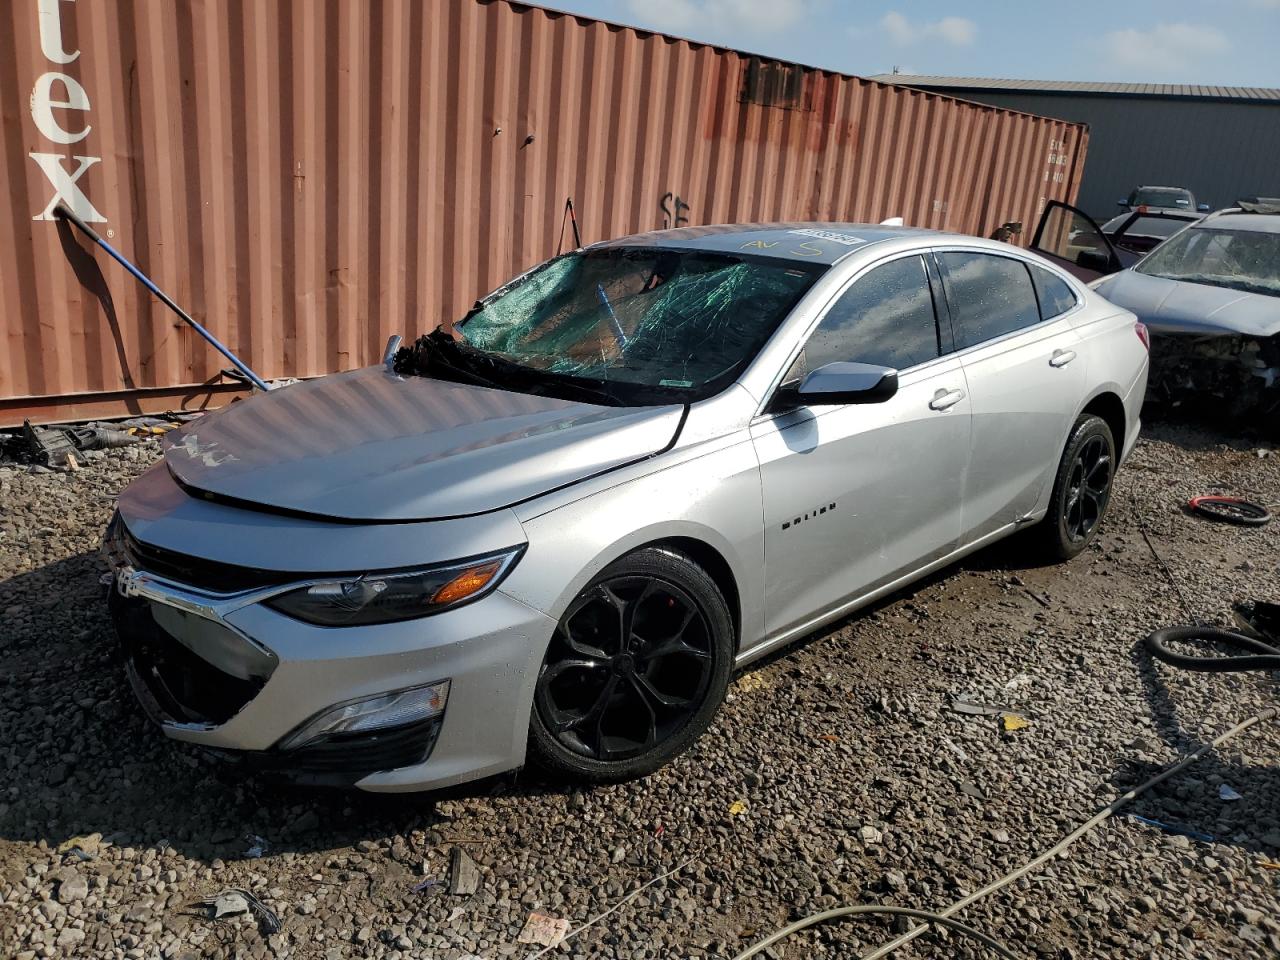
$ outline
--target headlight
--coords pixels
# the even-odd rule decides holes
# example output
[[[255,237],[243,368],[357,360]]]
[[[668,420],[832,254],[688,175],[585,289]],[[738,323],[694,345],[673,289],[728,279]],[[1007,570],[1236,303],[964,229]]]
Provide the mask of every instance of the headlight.
[[[264,602],[277,611],[306,622],[324,626],[346,626],[393,622],[427,616],[480,598],[495,588],[524,549],[519,547],[448,565],[394,573],[374,573],[316,582],[270,598]]]

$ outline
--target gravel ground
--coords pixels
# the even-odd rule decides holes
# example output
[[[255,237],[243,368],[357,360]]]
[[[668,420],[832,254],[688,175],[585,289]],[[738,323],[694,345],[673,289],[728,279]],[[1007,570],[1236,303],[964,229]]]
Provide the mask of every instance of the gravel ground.
[[[1197,616],[1225,624],[1233,600],[1277,597],[1280,522],[1259,530],[1214,525],[1180,511],[1188,496],[1220,489],[1280,502],[1280,453],[1262,457],[1257,443],[1164,426],[1152,428],[1119,479],[1111,514],[1093,547],[1066,567],[1029,567],[1013,545],[990,549],[737,677],[717,723],[691,752],[647,781],[589,790],[547,782],[528,771],[444,796],[392,798],[300,791],[223,778],[206,760],[157,734],[136,708],[113,651],[96,548],[115,493],[159,452],[154,445],[110,452],[71,474],[0,467],[0,957],[529,957],[535,949],[516,940],[531,910],[582,924],[659,874],[683,866],[559,948],[558,956],[629,958],[728,956],[788,920],[838,904],[879,902],[939,909],[1033,857],[1117,795],[1277,698],[1271,677],[1182,674],[1149,665],[1138,645],[1151,628],[1187,620],[1140,534],[1144,523]],[[1212,836],[1198,841],[1117,816],[1046,868],[959,915],[1026,957],[1258,957],[1280,954],[1280,791],[1280,727],[1274,722],[1249,731],[1138,800],[1132,812]],[[796,936],[774,950],[773,957],[854,957],[893,936],[888,922],[857,919]],[[250,916],[211,921],[196,904],[228,887],[251,889],[279,914],[283,930],[266,937]],[[955,714],[949,701],[962,693],[1019,710],[1031,725],[1008,733],[996,717]],[[978,957],[977,948],[951,934],[922,937],[899,957]],[[467,897],[447,890],[449,856],[459,848],[479,865],[479,891]],[[57,848],[84,835],[90,859]],[[265,856],[250,856],[255,836],[265,840]],[[1243,799],[1219,799],[1225,783]]]

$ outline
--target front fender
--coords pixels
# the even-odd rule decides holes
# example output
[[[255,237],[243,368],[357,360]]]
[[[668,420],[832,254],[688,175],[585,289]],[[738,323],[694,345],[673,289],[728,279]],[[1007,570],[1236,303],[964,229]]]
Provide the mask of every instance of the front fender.
[[[529,545],[525,556],[500,589],[558,621],[577,594],[610,563],[643,546],[677,538],[693,539],[719,552],[731,572],[740,601],[742,641],[758,636],[762,628],[763,524],[758,462],[751,444],[744,434],[744,441],[632,480],[523,521]]]

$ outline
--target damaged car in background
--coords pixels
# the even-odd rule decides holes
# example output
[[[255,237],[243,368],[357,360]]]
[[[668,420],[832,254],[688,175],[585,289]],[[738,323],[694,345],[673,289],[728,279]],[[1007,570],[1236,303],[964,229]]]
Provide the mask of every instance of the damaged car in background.
[[[480,301],[470,313],[373,366],[272,390],[195,421],[167,444],[163,458],[122,493],[104,545],[116,576],[110,602],[136,696],[163,731],[248,770],[381,792],[438,788],[536,762],[559,775],[605,782],[647,774],[687,748],[713,721],[733,670],[996,539],[1025,529],[1027,546],[1060,561],[1080,553],[1100,529],[1117,469],[1137,441],[1148,359],[1142,324],[1035,254],[987,240],[884,225],[777,224],[687,228],[599,243],[542,264]]]
[[[1059,202],[1048,205],[1031,247],[1064,266],[1110,301],[1137,314],[1152,334],[1149,401],[1173,407],[1213,398],[1216,413],[1267,420],[1280,411],[1280,202],[1244,202],[1186,224],[1125,270],[1126,253],[1084,214]]]

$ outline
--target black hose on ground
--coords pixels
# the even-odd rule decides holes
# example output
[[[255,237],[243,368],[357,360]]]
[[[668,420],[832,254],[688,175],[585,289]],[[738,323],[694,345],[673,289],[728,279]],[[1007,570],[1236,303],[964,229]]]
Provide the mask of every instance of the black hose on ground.
[[[1280,650],[1260,640],[1235,631],[1219,628],[1195,626],[1166,627],[1156,631],[1146,637],[1145,646],[1152,656],[1172,666],[1191,671],[1219,673],[1280,670]],[[1236,655],[1199,657],[1176,653],[1168,647],[1170,643],[1195,641],[1219,643],[1242,650],[1251,651],[1251,655]]]

